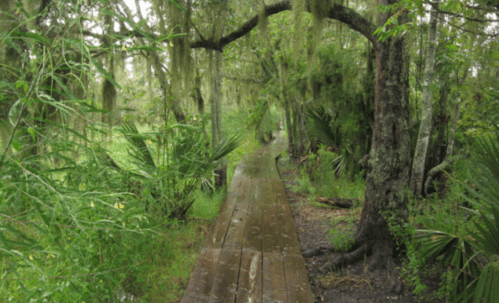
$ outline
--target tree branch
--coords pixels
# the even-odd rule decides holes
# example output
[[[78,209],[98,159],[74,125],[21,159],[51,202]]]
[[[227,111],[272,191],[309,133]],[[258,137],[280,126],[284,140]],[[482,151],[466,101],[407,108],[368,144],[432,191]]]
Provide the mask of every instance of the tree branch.
[[[362,34],[376,46],[377,40],[373,34],[376,28],[377,27],[355,11],[347,7],[335,3],[330,9],[327,15],[328,18],[334,19],[343,22],[352,29]],[[257,26],[259,18],[258,14],[257,14],[233,32],[223,37],[218,41],[211,39],[204,39],[195,41],[191,43],[191,48],[201,48],[210,49],[218,51],[223,51],[223,48],[228,44],[244,36]],[[292,9],[291,1],[286,0],[270,5],[266,6],[264,12],[267,17],[284,11],[288,11]],[[308,6],[306,10],[310,12],[310,7]]]
[[[432,8],[436,10],[440,13],[448,15],[455,17],[463,18],[463,19],[474,22],[489,23],[494,23],[499,22],[499,19],[483,19],[465,16],[466,15],[443,10],[435,3],[431,1],[429,1],[426,3],[433,7]],[[476,7],[472,7],[468,6],[468,7],[473,9],[477,9]]]
[[[344,23],[352,29],[360,33],[376,46],[377,42],[377,38],[373,34],[376,28],[376,26],[354,10],[339,4],[333,4],[329,10],[326,18],[334,19]],[[190,45],[192,49],[201,48],[209,49],[219,51],[223,51],[224,47],[234,41],[246,35],[258,25],[259,15],[257,14],[247,21],[240,27],[234,31],[224,36],[218,41],[211,39],[204,39],[200,34],[200,40],[193,41]],[[292,10],[292,3],[288,0],[283,1],[266,6],[264,12],[267,17],[286,11]],[[128,30],[121,28],[120,32],[116,33],[117,35],[133,37],[145,38],[143,34],[136,30]],[[101,38],[101,35],[84,30],[83,34],[97,38]],[[155,40],[161,37],[153,33],[146,33]],[[307,11],[309,12],[312,10],[308,4]]]

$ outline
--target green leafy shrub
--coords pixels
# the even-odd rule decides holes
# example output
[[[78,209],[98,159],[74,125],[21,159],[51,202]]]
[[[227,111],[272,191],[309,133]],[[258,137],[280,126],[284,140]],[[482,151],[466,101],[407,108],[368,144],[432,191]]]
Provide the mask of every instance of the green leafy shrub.
[[[112,166],[121,173],[132,176],[140,180],[139,185],[145,189],[142,193],[146,201],[146,208],[152,213],[160,213],[169,218],[184,219],[188,210],[194,202],[192,194],[202,182],[211,187],[211,177],[218,161],[237,148],[239,141],[239,135],[224,135],[210,154],[206,151],[207,144],[205,136],[201,129],[188,125],[177,125],[167,126],[163,133],[155,133],[154,136],[162,136],[167,147],[164,149],[158,148],[159,152],[164,150],[164,154],[159,155],[159,164],[155,160],[149,145],[154,144],[148,134],[140,134],[133,122],[124,122],[119,130],[130,144],[130,155],[135,166],[135,170],[125,170],[116,166]]]
[[[417,230],[417,239],[422,245],[420,257],[428,263],[436,261],[448,265],[450,269],[446,272],[444,277],[446,281],[444,291],[455,302],[495,302],[499,296],[499,240],[499,183],[499,148],[497,142],[499,142],[499,128],[496,127],[495,135],[487,138],[478,138],[475,143],[476,151],[474,166],[470,168],[472,173],[470,180],[473,186],[466,186],[468,194],[462,198],[466,200],[475,208],[471,212],[476,216],[473,220],[472,224],[463,229],[456,228],[454,232],[435,230]]]
[[[336,218],[330,223],[335,225],[335,227],[331,229],[329,234],[330,238],[330,243],[336,248],[342,251],[348,251],[353,243],[354,239],[355,227],[358,220],[353,214],[353,216]]]

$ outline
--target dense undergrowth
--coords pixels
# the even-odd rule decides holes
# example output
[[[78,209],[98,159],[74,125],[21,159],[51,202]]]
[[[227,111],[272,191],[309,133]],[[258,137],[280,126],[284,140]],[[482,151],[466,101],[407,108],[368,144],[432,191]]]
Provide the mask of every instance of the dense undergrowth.
[[[437,186],[438,190],[424,198],[411,198],[409,206],[410,217],[404,227],[392,223],[391,228],[398,241],[398,247],[403,253],[400,277],[419,299],[428,301],[459,302],[493,302],[497,299],[498,271],[499,204],[498,167],[499,150],[497,146],[499,132],[492,137],[477,140],[475,144],[476,150],[475,156],[461,160],[455,164],[452,172],[446,173]],[[314,201],[319,196],[355,199],[358,203],[353,207],[361,207],[365,188],[362,171],[352,178],[345,174],[335,175],[338,156],[322,147],[317,154],[309,154],[307,161],[303,162],[299,176],[291,190],[309,195],[309,202],[317,207],[328,207]],[[331,222],[337,229],[331,229],[332,244],[339,248],[347,249],[353,238],[356,223],[361,219],[352,214],[361,213],[354,208],[349,217],[335,218],[342,221],[342,227],[338,228],[338,222]],[[430,277],[440,276],[440,286],[436,289],[427,285],[435,282]]]
[[[208,182],[213,173],[214,158],[209,154],[207,163],[203,134],[196,126],[171,126],[168,138],[161,132],[129,124],[113,131],[104,142],[89,141],[83,144],[74,137],[53,136],[52,141],[43,141],[43,148],[28,156],[22,153],[22,146],[30,146],[31,141],[19,141],[12,155],[7,155],[2,164],[2,176],[0,182],[0,273],[0,301],[13,302],[170,302],[181,299],[205,236],[217,214],[225,196],[225,188],[214,191],[208,188],[201,190],[202,178]],[[235,148],[234,152],[228,156],[229,176],[243,155],[261,146],[252,134],[238,138],[239,147],[234,145],[218,155],[224,156]],[[185,214],[177,217],[174,207],[185,207]],[[240,119],[247,119],[247,113],[243,110],[237,114]]]

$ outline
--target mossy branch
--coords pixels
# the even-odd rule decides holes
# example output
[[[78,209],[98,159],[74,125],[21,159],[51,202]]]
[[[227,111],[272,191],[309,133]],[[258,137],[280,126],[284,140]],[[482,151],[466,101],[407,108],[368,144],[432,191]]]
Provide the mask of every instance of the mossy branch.
[[[354,30],[362,34],[376,46],[377,40],[373,34],[376,28],[377,27],[355,11],[349,8],[339,4],[333,4],[330,8],[325,18],[335,19],[344,23]],[[257,14],[246,22],[239,28],[223,37],[217,41],[210,39],[203,39],[195,41],[191,43],[191,48],[202,48],[220,51],[228,44],[244,36],[252,30],[258,25],[259,15]],[[292,6],[291,1],[282,1],[280,2],[266,6],[263,11],[267,17],[276,14],[286,11],[292,10]],[[307,12],[311,11],[310,5],[307,3]]]
[[[344,23],[352,29],[360,33],[376,46],[378,40],[374,35],[374,31],[376,30],[376,26],[358,13],[352,9],[336,3],[331,6],[327,14],[325,14],[325,18],[334,19]],[[234,41],[246,35],[258,25],[259,17],[258,13],[236,30],[222,37],[218,40],[214,39],[206,39],[202,37],[198,40],[193,41],[189,44],[191,49],[202,48],[219,51],[223,51],[224,47]],[[285,0],[265,7],[262,11],[268,17],[286,11],[292,10],[292,4],[290,0]],[[139,37],[145,38],[145,31],[131,30],[124,30],[122,27],[121,31],[116,33],[118,36]],[[101,38],[103,36],[89,31],[83,31],[83,34],[97,38]],[[161,38],[165,38],[149,32],[146,34],[152,39],[157,41]],[[306,11],[311,12],[310,3],[307,3]],[[165,43],[169,39],[163,39]]]

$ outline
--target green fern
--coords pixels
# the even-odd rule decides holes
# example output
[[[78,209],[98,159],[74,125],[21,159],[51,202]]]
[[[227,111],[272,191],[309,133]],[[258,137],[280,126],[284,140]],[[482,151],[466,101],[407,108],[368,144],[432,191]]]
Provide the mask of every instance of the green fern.
[[[454,302],[467,302],[472,299],[474,303],[482,302],[489,303],[497,302],[499,295],[499,265],[498,261],[499,253],[499,144],[499,127],[496,126],[492,137],[477,139],[475,143],[476,153],[476,164],[470,169],[473,176],[470,180],[475,186],[465,186],[471,196],[462,196],[478,210],[468,210],[479,216],[480,221],[473,221],[475,230],[468,230],[466,235],[460,236],[433,230],[418,230],[419,239],[424,245],[422,256],[428,263],[439,259],[445,264],[449,264],[457,273],[452,276],[453,287],[449,290]],[[479,255],[487,257],[489,261],[484,267],[476,260]]]

